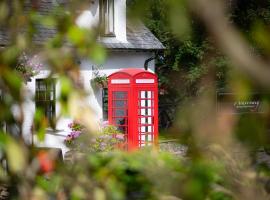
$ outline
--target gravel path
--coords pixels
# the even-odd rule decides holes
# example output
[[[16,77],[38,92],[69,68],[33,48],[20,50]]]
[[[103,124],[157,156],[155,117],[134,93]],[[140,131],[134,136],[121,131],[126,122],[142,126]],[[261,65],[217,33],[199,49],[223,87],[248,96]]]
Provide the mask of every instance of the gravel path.
[[[174,140],[169,140],[165,141],[162,141],[159,143],[160,151],[168,152],[180,157],[182,157],[186,155],[187,150],[187,146],[180,144]]]

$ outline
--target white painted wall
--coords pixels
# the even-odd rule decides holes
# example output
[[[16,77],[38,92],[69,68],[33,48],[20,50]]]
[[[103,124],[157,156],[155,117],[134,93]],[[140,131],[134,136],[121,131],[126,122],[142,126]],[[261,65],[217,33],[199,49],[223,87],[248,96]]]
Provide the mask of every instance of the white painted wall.
[[[114,51],[109,53],[106,63],[105,62],[100,71],[101,74],[111,75],[110,74],[124,68],[142,68],[143,70],[145,60],[154,55],[150,52],[121,51]],[[27,142],[31,143],[32,133],[31,129],[33,122],[33,118],[35,111],[35,104],[34,100],[35,90],[35,79],[46,78],[49,74],[49,69],[44,69],[36,76],[31,80],[33,81],[27,83],[24,90],[25,98],[25,102],[23,106],[24,114],[23,133],[24,137]],[[102,120],[102,90],[94,90],[93,89],[90,83],[93,76],[92,66],[96,66],[94,63],[86,59],[81,59],[81,78],[83,82],[83,87],[88,93],[87,101],[94,111],[96,115],[96,120]],[[61,148],[64,154],[68,149],[64,143],[65,136],[69,134],[70,130],[69,131],[68,124],[73,120],[69,117],[61,117],[56,126],[57,131],[55,132],[48,129],[47,133],[43,142],[39,142],[35,137],[34,142],[37,146],[46,147],[52,147]],[[60,88],[59,80],[56,84],[56,97],[59,96]],[[56,113],[57,117],[61,112],[61,108],[58,102],[56,105]],[[154,61],[149,63],[149,70],[154,72]],[[57,75],[55,77],[57,80]]]

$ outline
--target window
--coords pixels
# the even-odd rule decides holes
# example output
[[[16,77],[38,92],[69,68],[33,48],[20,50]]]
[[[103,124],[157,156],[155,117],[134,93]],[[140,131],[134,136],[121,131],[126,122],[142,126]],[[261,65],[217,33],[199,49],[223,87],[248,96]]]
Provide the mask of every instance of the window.
[[[103,116],[103,120],[108,120],[108,90],[107,88],[103,88],[102,93],[102,104]]]
[[[55,103],[56,105],[55,98],[55,80],[53,79],[36,79],[36,108],[41,109],[44,113],[44,114],[51,123],[55,118]]]
[[[100,22],[102,34],[104,36],[115,36],[114,31],[114,0],[100,0]]]

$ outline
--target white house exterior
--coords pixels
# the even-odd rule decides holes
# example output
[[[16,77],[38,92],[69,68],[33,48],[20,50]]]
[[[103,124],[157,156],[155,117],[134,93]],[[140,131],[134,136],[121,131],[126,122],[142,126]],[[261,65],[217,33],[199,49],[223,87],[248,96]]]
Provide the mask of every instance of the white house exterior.
[[[108,49],[108,56],[106,61],[102,66],[99,73],[108,75],[120,69],[127,68],[143,68],[147,59],[155,56],[155,52],[164,48],[162,44],[158,40],[143,24],[139,23],[135,25],[130,23],[126,17],[126,0],[94,0],[89,2],[89,8],[82,11],[76,21],[79,27],[89,28],[100,25],[100,23],[104,23],[104,34],[99,37],[98,41]],[[29,143],[33,142],[39,146],[46,147],[52,147],[61,148],[64,154],[68,150],[64,144],[64,140],[70,131],[68,124],[74,120],[68,117],[63,117],[57,122],[56,131],[48,129],[44,141],[41,143],[36,140],[32,142],[32,130],[33,118],[36,108],[37,102],[33,101],[39,87],[43,87],[42,83],[42,79],[46,79],[50,73],[49,69],[45,66],[38,75],[28,82],[25,89],[27,98],[24,105],[24,114],[23,133],[24,137]],[[93,90],[90,79],[94,78],[93,67],[97,67],[95,63],[88,59],[80,59],[80,74],[83,87],[89,94],[88,102],[96,114],[96,118],[99,122],[103,120],[102,89]],[[46,14],[46,9],[54,5],[58,1],[46,0],[40,0],[40,9],[44,8],[43,12]],[[36,38],[46,39],[53,36],[55,30],[46,30],[41,28],[39,33],[44,35]],[[58,97],[61,85],[55,75],[55,96]],[[155,72],[154,58],[148,64],[149,70]],[[54,115],[58,115],[61,109],[60,104],[56,102]],[[5,36],[0,34],[0,40],[5,46]]]

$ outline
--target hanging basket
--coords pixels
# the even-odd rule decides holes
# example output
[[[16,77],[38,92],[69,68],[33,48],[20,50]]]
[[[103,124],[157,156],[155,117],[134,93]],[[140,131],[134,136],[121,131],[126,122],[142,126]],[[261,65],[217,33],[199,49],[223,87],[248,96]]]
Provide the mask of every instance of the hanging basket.
[[[105,88],[109,87],[108,86],[107,80],[103,80],[96,78],[94,80],[93,78],[93,83],[95,87],[96,88],[100,89]]]
[[[108,84],[107,85],[107,81],[104,81],[100,82],[96,82],[95,85],[99,88],[107,88]]]

